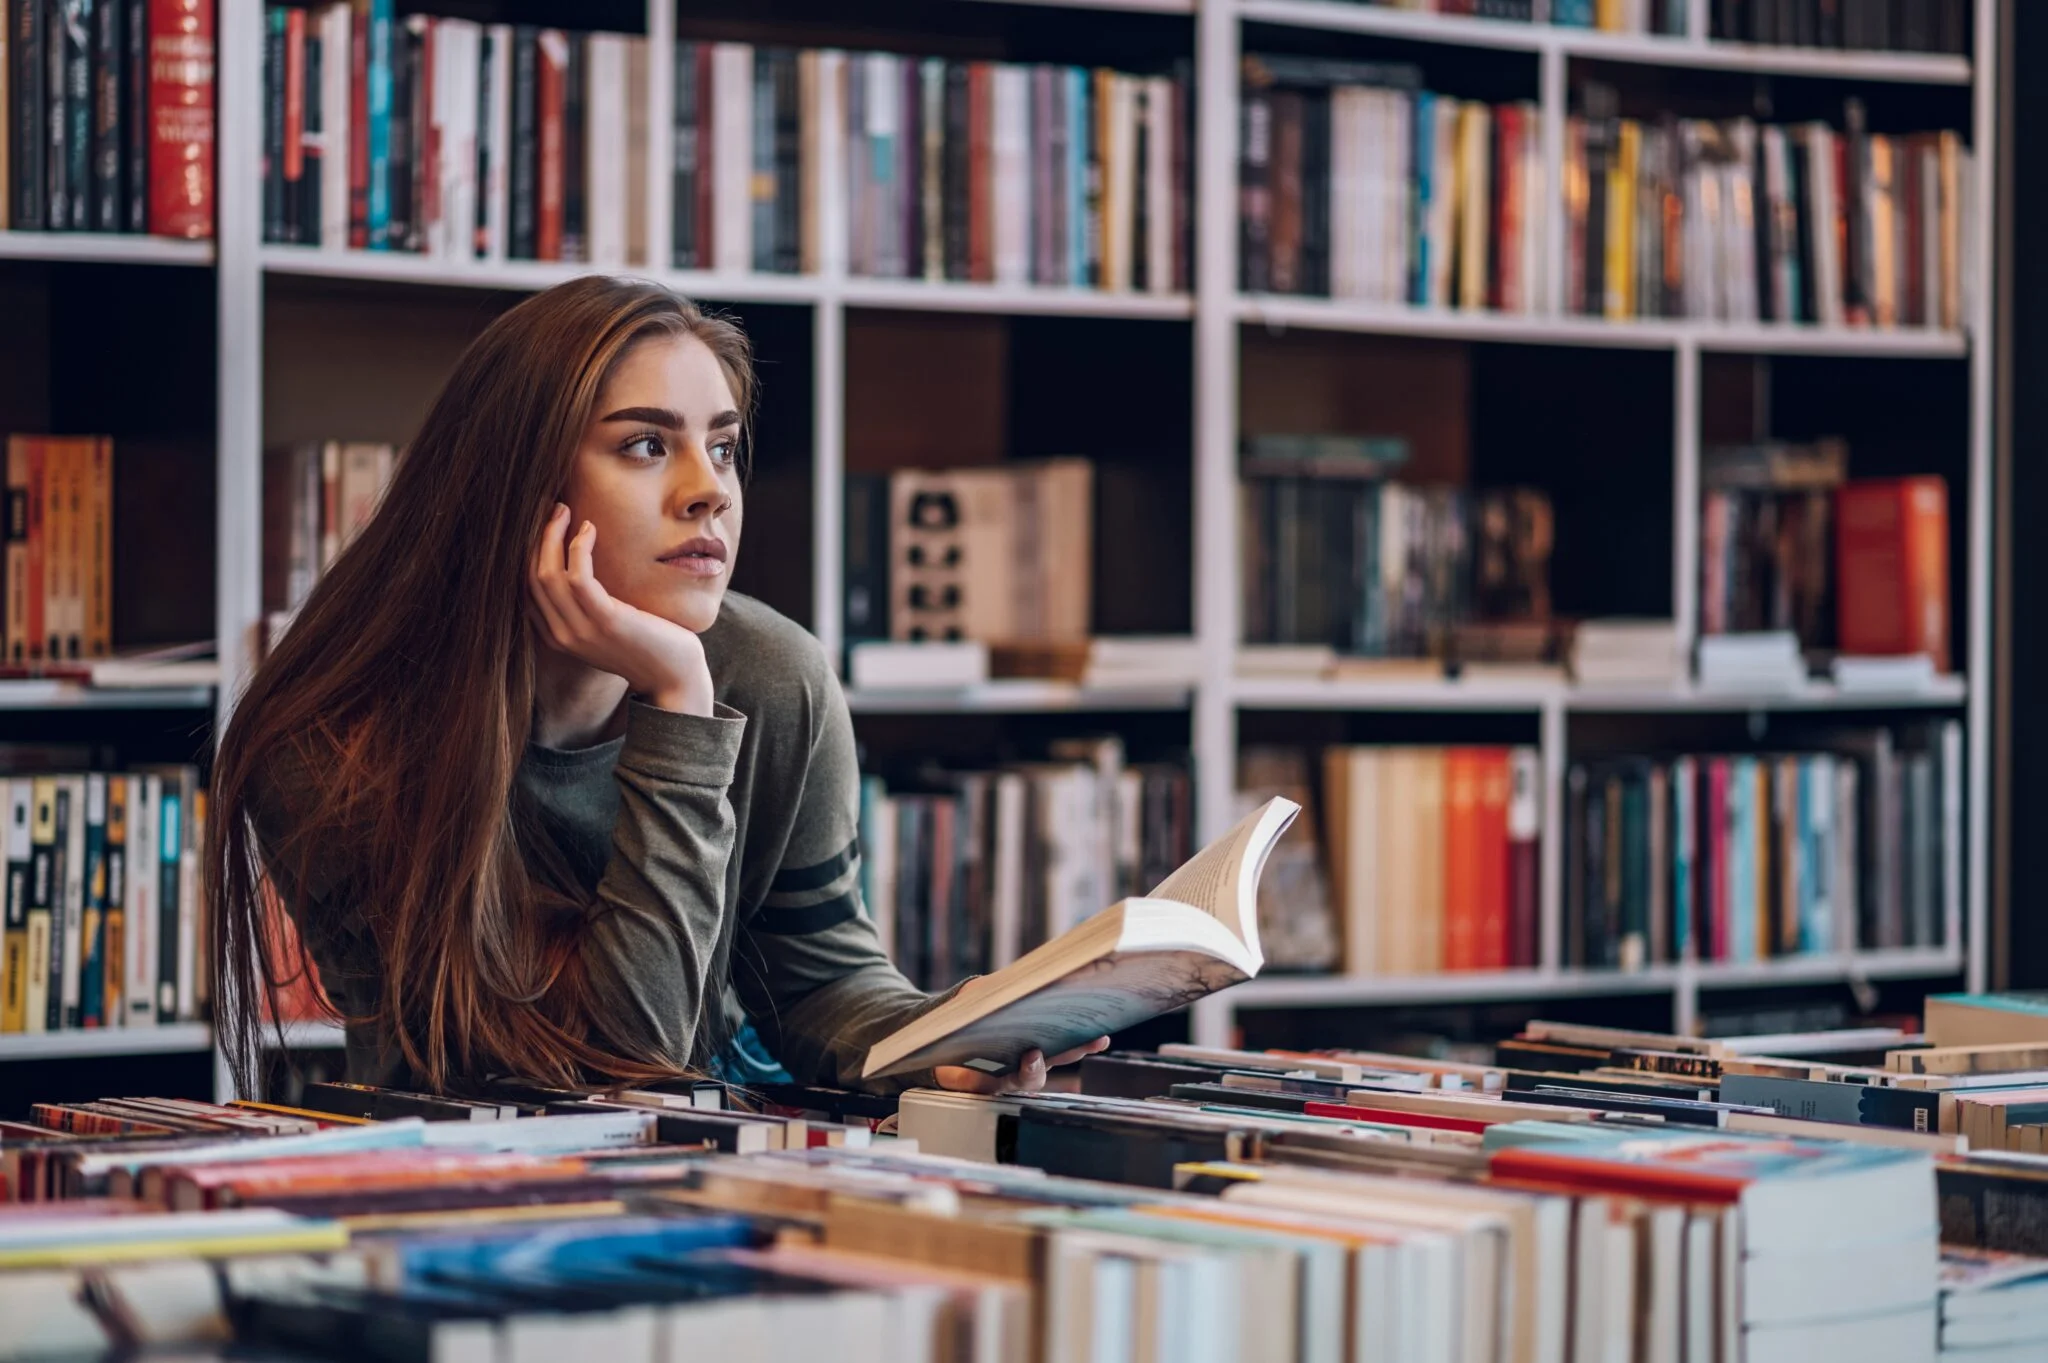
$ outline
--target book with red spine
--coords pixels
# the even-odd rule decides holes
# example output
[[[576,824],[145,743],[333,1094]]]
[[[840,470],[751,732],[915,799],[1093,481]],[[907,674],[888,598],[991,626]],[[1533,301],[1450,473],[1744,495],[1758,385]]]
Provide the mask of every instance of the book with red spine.
[[[1495,1123],[1485,1120],[1464,1118],[1351,1104],[1310,1101],[1302,1106],[1304,1115],[1409,1127],[1480,1134]]]
[[[561,260],[565,211],[565,155],[568,37],[561,29],[542,29],[537,46],[538,173],[537,178],[536,259]]]
[[[304,203],[303,184],[305,165],[303,140],[306,100],[305,79],[306,38],[305,10],[293,7],[285,9],[283,104],[284,108],[282,163],[284,241],[296,243],[306,241],[309,228],[317,235],[318,225],[301,222],[300,212]]]
[[[1535,748],[1514,748],[1508,753],[1509,787],[1504,847],[1508,954],[1507,965],[1513,968],[1536,968],[1541,962],[1540,923],[1541,917],[1540,848],[1542,797],[1541,756]]]
[[[972,281],[991,282],[994,278],[993,251],[994,177],[990,143],[994,76],[991,63],[978,61],[967,66],[968,170],[966,190],[967,204],[967,277]]]
[[[1710,926],[1710,939],[1702,959],[1732,960],[1732,919],[1728,856],[1728,821],[1730,766],[1728,758],[1714,757],[1707,762],[1706,796],[1703,802],[1703,818],[1707,837],[1703,865],[1706,874],[1702,908],[1705,920]]]
[[[351,113],[347,134],[348,231],[346,244],[353,250],[367,249],[369,243],[368,210],[370,169],[369,122],[369,60],[370,0],[352,0],[349,19],[348,76],[348,107]]]
[[[1509,891],[1509,807],[1512,797],[1512,758],[1504,748],[1486,748],[1475,751],[1477,791],[1475,854],[1477,887],[1474,968],[1499,971],[1512,963]]]
[[[1519,170],[1523,159],[1522,139],[1525,135],[1522,109],[1515,104],[1504,104],[1496,110],[1494,146],[1495,219],[1491,244],[1495,265],[1492,275],[1492,308],[1504,311],[1521,311],[1522,287],[1519,268],[1519,248],[1523,207]]]
[[[1837,612],[1838,647],[1845,654],[1891,655],[1925,653],[1944,674],[1950,669],[1948,500],[1946,482],[1936,475],[1890,479],[1852,480],[1836,492]]]
[[[214,229],[215,13],[213,0],[150,0],[149,20],[150,232],[155,235],[193,239],[211,238]]]
[[[1480,968],[1483,954],[1480,944],[1482,879],[1479,811],[1481,750],[1455,747],[1443,751],[1443,825],[1442,848],[1443,922],[1442,969],[1463,970]]]

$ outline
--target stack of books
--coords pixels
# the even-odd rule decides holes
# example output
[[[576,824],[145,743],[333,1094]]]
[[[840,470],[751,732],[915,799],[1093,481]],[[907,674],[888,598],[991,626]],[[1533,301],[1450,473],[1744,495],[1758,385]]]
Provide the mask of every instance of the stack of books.
[[[206,967],[208,923],[200,890],[199,861],[205,842],[206,798],[195,767],[168,765],[112,773],[100,771],[0,777],[0,794],[4,794],[6,877],[0,964],[0,1033],[43,1033],[69,1029],[147,1026],[202,1018],[211,992]]]
[[[913,981],[933,990],[1009,965],[1030,950],[1070,930],[1101,905],[1148,892],[1193,851],[1192,780],[1186,762],[1128,764],[1118,738],[1054,743],[1047,760],[969,771],[928,768],[893,784],[876,774],[862,781],[862,895],[886,950]]]
[[[1573,633],[1570,663],[1572,678],[1582,685],[1667,689],[1679,683],[1685,675],[1686,662],[1676,626],[1672,621],[1608,618],[1582,621]]]
[[[1574,965],[1633,967],[1684,960],[1736,961],[1873,948],[1936,947],[1956,940],[1961,908],[1961,733],[1957,722],[1840,733],[1824,750],[1633,757],[1574,763],[1567,774],[1565,953]]]
[[[5,61],[0,61],[0,105],[10,121],[4,130],[7,155],[0,155],[0,230],[148,234],[178,238],[213,237],[215,0],[102,0],[100,4],[57,7],[25,3],[8,7]]]
[[[1419,67],[1254,53],[1244,59],[1239,173],[1241,286],[1246,292],[1310,295],[1384,304],[1534,314],[1549,310],[1543,263],[1546,193],[1538,109],[1530,102],[1491,105],[1425,91]]]
[[[1747,0],[1746,4],[1721,1],[1709,7],[1709,35],[1727,41],[1844,49],[1967,54],[1970,24],[1967,0],[1843,0]]]
[[[1858,327],[1958,329],[1968,309],[1964,242],[1970,239],[1970,151],[1955,131],[1884,135],[1868,132],[1862,101],[1847,99],[1841,130],[1820,121],[1783,128],[1742,119],[1641,121],[1616,116],[1613,90],[1589,83],[1566,135],[1567,300],[1570,311],[1615,319],[1660,317]]]
[[[264,54],[263,237],[269,243],[420,253],[443,260],[571,260],[611,267],[654,264],[646,245],[647,62],[645,38],[395,13],[389,0],[305,7],[267,6]]]
[[[1780,442],[1711,448],[1702,456],[1700,627],[1703,635],[1791,629],[1806,649],[1831,648],[1834,639],[1835,495],[1847,476],[1847,443],[1824,439],[1807,446]]]
[[[1185,71],[1133,74],[1108,69],[685,41],[676,47],[672,265],[682,268],[1066,286],[1165,294],[1190,288],[1192,106]]]
[[[1953,1363],[1968,1363],[1972,1360],[2034,1358],[2048,1351],[2048,1259],[1946,1245],[1942,1246],[1940,1314],[1940,1357]]]

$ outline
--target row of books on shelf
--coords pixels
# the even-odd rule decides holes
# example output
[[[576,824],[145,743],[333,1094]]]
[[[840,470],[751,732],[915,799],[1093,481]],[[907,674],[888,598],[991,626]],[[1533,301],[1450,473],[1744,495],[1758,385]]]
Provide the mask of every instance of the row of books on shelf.
[[[1188,288],[1189,109],[1184,78],[1100,70],[681,40],[675,49],[671,240],[658,248],[674,268],[1070,285],[1163,293]],[[581,261],[609,267],[658,264],[646,240],[647,66],[644,38],[415,15],[397,19],[380,3],[270,10],[266,46],[265,239],[274,242],[421,253],[444,259]]]
[[[148,1026],[201,1018],[210,992],[205,963],[206,918],[199,889],[199,863],[205,839],[206,797],[195,767],[169,764],[124,771],[0,777],[6,800],[4,922],[0,934],[0,1033],[38,1033],[91,1028]]]
[[[0,74],[0,230],[152,234],[182,239],[213,236],[215,0],[102,0],[97,4],[51,5],[18,0],[6,7],[7,42]]]
[[[379,442],[329,440],[278,447],[265,451],[263,474],[263,604],[274,620],[286,618],[303,603],[321,575],[374,514],[392,477],[399,452],[395,445]]]
[[[1967,0],[1359,0],[1377,7],[1499,20],[1543,23],[1605,32],[1687,37],[1695,7],[1704,12],[1707,36],[1715,40],[1797,47],[1966,54],[1969,24]]]
[[[1174,1045],[1088,1057],[1075,1091],[992,1097],[916,1088],[894,1099],[789,1086],[742,1094],[685,1081],[593,1094],[506,1083],[455,1098],[346,1084],[307,1084],[293,1106],[129,1098],[41,1105],[0,1129],[10,1211],[0,1226],[0,1296],[20,1337],[51,1353],[129,1344],[281,1349],[324,1357],[546,1356],[597,1349],[624,1361],[722,1349],[736,1357],[826,1349],[860,1358],[1017,1363],[1103,1357],[1243,1361],[1598,1358],[1637,1363],[1674,1358],[1978,1360],[2030,1357],[2048,1344],[2048,1160],[1995,1146],[1987,1113],[2025,1107],[2044,1074],[2009,1047],[1949,1043],[1932,1007],[1925,1041],[1895,1029],[1791,1037],[1720,1040],[1535,1021],[1482,1064],[1361,1050],[1255,1052]],[[1933,1058],[1996,1068],[1961,1074],[1911,1068]]]
[[[861,808],[862,896],[885,949],[912,981],[933,990],[1006,966],[1118,899],[1143,894],[1168,876],[1193,850],[1192,782],[1185,763],[1128,764],[1118,738],[1057,741],[1046,759],[984,771],[928,770],[893,786],[879,775],[863,778]]]
[[[1566,778],[1565,953],[1570,965],[1630,969],[1682,960],[1746,961],[1857,950],[1942,946],[1958,940],[1963,877],[1961,727],[1955,720],[1930,724],[1839,733],[1818,750],[1783,753],[1701,754],[1574,763]]]
[[[1532,102],[1492,105],[1424,90],[1419,67],[1254,53],[1244,58],[1239,150],[1240,282],[1246,292],[1312,295],[1381,303],[1525,313],[1546,313],[1546,190],[1539,112]]]
[[[1613,90],[1588,84],[1566,130],[1566,310],[1606,318],[1664,317],[1858,327],[1961,328],[1975,284],[1972,262],[1972,153],[1955,131],[1892,134],[1871,133],[1862,101],[1847,99],[1841,130],[1818,121],[1789,126],[1760,125],[1748,119],[1645,121],[1617,116]]]
[[[114,464],[112,441],[107,436],[9,436],[6,444],[5,669],[9,672],[84,664],[111,655]]]

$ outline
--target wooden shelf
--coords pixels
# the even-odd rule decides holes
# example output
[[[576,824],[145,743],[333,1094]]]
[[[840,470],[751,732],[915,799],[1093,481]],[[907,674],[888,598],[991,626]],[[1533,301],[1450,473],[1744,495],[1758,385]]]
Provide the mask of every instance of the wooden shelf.
[[[1354,682],[1312,679],[1237,678],[1233,683],[1232,696],[1239,709],[1266,710],[1444,711],[1504,712],[1535,711],[1554,706],[1577,712],[1736,713],[1755,711],[1864,710],[1947,708],[1965,704],[1968,690],[1963,677],[1940,676],[1930,690],[1894,693],[1843,692],[1830,683],[1814,682],[1791,692],[1750,692],[1699,687],[1690,683],[1671,689],[1444,681],[1403,683]]]
[[[1472,683],[1451,680],[1399,683],[1240,677],[1233,682],[1232,692],[1237,708],[1252,710],[1347,710],[1516,712],[1539,710],[1562,699],[1567,687]]]
[[[728,272],[633,269],[606,270],[583,263],[526,261],[485,262],[431,257],[402,252],[333,251],[307,247],[269,245],[262,248],[263,268],[272,275],[363,281],[418,286],[536,292],[584,275],[610,273],[629,278],[654,278],[693,298],[735,303],[838,304],[895,310],[1168,319],[1187,319],[1193,312],[1188,295],[1115,292],[1083,288]]]
[[[957,690],[848,690],[845,695],[854,714],[964,714],[1165,711],[1184,709],[1190,704],[1191,687],[1181,686],[1088,689],[1069,683],[1008,679]]]
[[[1605,320],[1581,315],[1518,314],[1426,308],[1290,295],[1239,295],[1235,303],[1241,323],[1271,327],[1568,347],[1670,350],[1688,343],[1703,351],[1767,355],[1815,354],[1858,357],[1961,358],[1968,355],[1968,340],[1962,333],[1917,328],[1891,330],[1831,328],[1793,324],[1737,324],[1674,319]]]
[[[206,1051],[212,1046],[211,1028],[203,1023],[189,1022],[146,1027],[125,1027],[0,1035],[0,1061],[111,1056]]]
[[[202,266],[211,265],[216,258],[212,240],[191,240],[132,234],[0,231],[0,259],[11,259],[68,262]]]
[[[213,687],[97,688],[75,681],[29,679],[25,680],[0,680],[0,711],[183,709],[208,709],[214,704],[215,692]]]
[[[1368,34],[1448,45],[1541,53],[1555,51],[1572,58],[1714,70],[1852,80],[1967,86],[1972,68],[1967,58],[1952,55],[1776,46],[1643,34],[1610,33],[1572,27],[1445,15],[1326,0],[1238,0],[1237,11],[1243,21],[1292,27]]]

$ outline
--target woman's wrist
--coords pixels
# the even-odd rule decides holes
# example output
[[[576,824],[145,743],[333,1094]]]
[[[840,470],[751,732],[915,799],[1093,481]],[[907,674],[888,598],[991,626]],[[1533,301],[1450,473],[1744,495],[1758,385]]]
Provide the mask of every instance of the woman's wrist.
[[[709,687],[678,683],[642,693],[641,698],[644,703],[665,711],[708,718],[714,713],[712,696]]]

